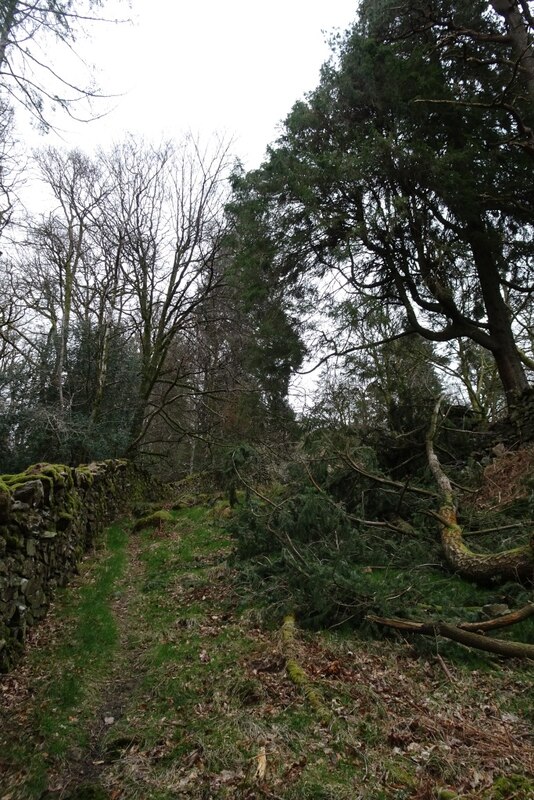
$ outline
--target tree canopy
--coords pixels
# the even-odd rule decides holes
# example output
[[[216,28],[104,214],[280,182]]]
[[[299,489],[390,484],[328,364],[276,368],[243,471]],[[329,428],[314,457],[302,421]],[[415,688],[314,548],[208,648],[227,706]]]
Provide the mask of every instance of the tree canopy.
[[[267,229],[272,252],[259,252],[255,235],[248,235],[250,261],[277,274],[299,296],[304,288],[325,294],[334,284],[334,305],[350,302],[363,315],[369,299],[380,302],[402,325],[401,336],[418,334],[435,343],[469,339],[492,354],[508,401],[528,387],[526,371],[534,365],[517,340],[532,291],[532,227],[531,132],[534,110],[531,94],[531,20],[528,4],[514,5],[514,28],[509,14],[494,11],[487,2],[363,2],[356,26],[337,42],[337,55],[323,70],[319,86],[303,101],[296,103],[265,163],[238,184],[245,228]],[[526,50],[518,47],[518,34],[526,38]]]

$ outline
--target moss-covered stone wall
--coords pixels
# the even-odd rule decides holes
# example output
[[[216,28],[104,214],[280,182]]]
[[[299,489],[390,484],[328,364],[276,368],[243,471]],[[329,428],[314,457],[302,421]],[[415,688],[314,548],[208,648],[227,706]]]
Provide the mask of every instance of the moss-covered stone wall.
[[[112,460],[74,468],[61,465],[39,464],[30,467],[22,474],[0,476],[0,672],[9,670],[22,652],[28,627],[44,616],[56,588],[65,585],[76,571],[83,553],[92,545],[103,529],[126,505],[143,492],[143,476],[128,461]]]

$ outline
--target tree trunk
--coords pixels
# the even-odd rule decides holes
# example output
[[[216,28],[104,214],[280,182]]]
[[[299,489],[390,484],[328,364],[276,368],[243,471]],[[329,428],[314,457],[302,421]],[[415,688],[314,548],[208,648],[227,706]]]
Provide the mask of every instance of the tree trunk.
[[[509,408],[529,386],[525,373],[522,360],[513,335],[510,311],[501,293],[501,283],[499,271],[492,248],[492,243],[481,220],[469,223],[467,230],[467,239],[471,248],[479,280],[488,322],[490,336],[493,341],[492,351],[506,396]]]
[[[7,0],[3,5],[4,7],[1,14],[0,31],[0,69],[2,69],[5,60],[6,50],[9,44],[9,35],[13,26],[18,5],[17,0]]]
[[[504,19],[512,41],[514,54],[525,81],[526,88],[532,103],[534,104],[534,51],[525,19],[514,0],[490,0],[492,7]]]
[[[130,428],[129,435],[129,441],[125,453],[128,458],[134,458],[137,453],[144,432],[146,403],[141,397],[137,403]]]
[[[497,553],[477,553],[471,550],[464,542],[461,528],[457,523],[456,512],[452,504],[447,503],[440,508],[439,515],[443,522],[441,528],[441,541],[446,560],[450,566],[464,578],[483,585],[497,581],[504,581],[509,580],[520,581],[525,580],[534,581],[534,552],[530,545],[526,545]]]
[[[101,406],[103,400],[107,374],[109,353],[110,323],[107,321],[103,323],[101,347],[99,357],[97,361],[96,376],[96,387],[93,400],[90,418],[91,425],[95,425],[99,418]]]
[[[534,581],[534,536],[530,544],[497,553],[475,553],[464,542],[461,528],[458,524],[451,483],[441,467],[433,446],[437,425],[437,419],[441,402],[441,398],[436,404],[426,441],[428,463],[438,486],[441,497],[439,516],[441,523],[441,540],[446,560],[450,566],[464,578],[483,585],[500,580],[521,580]]]

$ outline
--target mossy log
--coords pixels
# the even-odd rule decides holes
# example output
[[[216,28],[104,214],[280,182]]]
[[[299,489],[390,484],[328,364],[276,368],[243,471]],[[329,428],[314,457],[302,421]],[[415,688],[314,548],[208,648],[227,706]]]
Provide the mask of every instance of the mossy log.
[[[286,670],[290,679],[303,693],[307,701],[317,714],[322,721],[329,721],[330,714],[319,693],[311,684],[307,675],[296,659],[294,652],[295,626],[295,620],[294,615],[290,614],[285,617],[281,632],[281,636],[284,653],[286,660]]]
[[[141,530],[148,529],[160,528],[165,525],[173,522],[173,517],[171,513],[162,509],[142,517],[135,522],[132,528],[133,533]]]
[[[458,523],[457,514],[451,482],[443,470],[434,449],[434,442],[440,405],[440,400],[435,406],[426,440],[427,457],[430,468],[438,487],[441,499],[439,514],[441,525],[441,541],[445,557],[449,565],[464,578],[483,585],[497,581],[516,580],[534,582],[534,536],[528,544],[496,553],[478,553],[470,549],[464,541],[462,529]]]
[[[449,565],[463,577],[483,585],[497,581],[512,580],[534,582],[534,555],[532,543],[496,553],[476,553],[467,546],[463,538],[461,527],[458,525],[456,511],[451,498],[446,498],[447,502],[440,507],[439,516],[442,521],[441,530],[441,541],[445,557]]]

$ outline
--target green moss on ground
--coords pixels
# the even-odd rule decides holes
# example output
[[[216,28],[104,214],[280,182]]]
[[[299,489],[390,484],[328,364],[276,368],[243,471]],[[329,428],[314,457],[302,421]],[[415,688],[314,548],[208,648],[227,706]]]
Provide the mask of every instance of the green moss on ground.
[[[534,781],[532,778],[517,774],[513,774],[508,776],[501,776],[496,778],[491,789],[485,796],[485,800],[531,800],[534,796]]]
[[[159,510],[142,517],[135,522],[131,530],[134,532],[149,528],[157,528],[173,522],[173,516],[169,511],[163,510]]]
[[[502,800],[506,797],[529,798],[527,716],[508,712],[512,701],[524,704],[531,678],[525,667],[484,657],[495,666],[490,672],[472,671],[464,664],[446,660],[448,676],[434,651],[419,660],[409,645],[386,640],[373,643],[347,629],[316,633],[293,629],[280,636],[281,607],[273,630],[262,624],[260,610],[245,603],[243,584],[228,560],[232,540],[215,521],[208,506],[167,512],[164,538],[148,530],[130,538],[120,525],[109,532],[107,550],[86,563],[79,587],[60,594],[51,626],[44,649],[29,654],[35,678],[23,709],[10,708],[11,719],[20,726],[16,753],[14,735],[7,750],[1,741],[3,763],[10,764],[9,779],[19,790],[24,782],[25,800],[40,799],[50,780],[55,786],[70,780],[66,796],[78,797],[83,782],[92,781],[86,788],[125,800],[165,800],[210,797],[239,800],[255,797],[388,800],[453,796],[467,800]],[[313,687],[330,716],[322,720],[305,689]],[[501,746],[497,730],[510,733]]]

